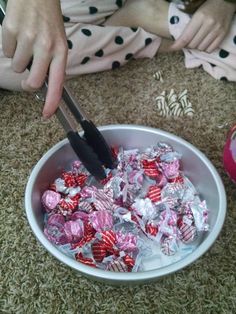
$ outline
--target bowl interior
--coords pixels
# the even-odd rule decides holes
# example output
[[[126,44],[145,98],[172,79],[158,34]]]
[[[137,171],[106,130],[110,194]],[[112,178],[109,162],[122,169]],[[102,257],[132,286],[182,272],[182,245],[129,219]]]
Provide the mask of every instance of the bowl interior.
[[[215,169],[208,159],[197,149],[187,142],[169,133],[160,130],[138,126],[123,125],[123,126],[116,125],[99,128],[108,143],[113,146],[121,146],[127,149],[132,148],[143,148],[156,144],[160,141],[168,143],[177,151],[182,154],[182,163],[185,174],[192,182],[200,193],[201,199],[205,199],[210,210],[209,220],[210,230],[204,234],[194,252],[188,256],[167,266],[163,265],[160,267],[156,259],[147,262],[145,269],[148,277],[153,276],[157,277],[182,268],[195,260],[205,252],[213,243],[217,237],[222,227],[225,217],[226,201],[224,188],[220,178]],[[44,155],[35,167],[31,174],[26,190],[26,211],[29,222],[35,234],[42,244],[54,255],[62,261],[81,271],[91,272],[90,267],[83,265],[75,261],[69,261],[70,257],[67,257],[56,249],[46,238],[43,233],[43,215],[41,203],[41,198],[42,194],[47,188],[49,183],[55,180],[61,173],[62,169],[69,169],[72,162],[77,158],[66,139],[56,145]],[[102,273],[111,273],[110,277],[115,277],[119,274],[115,273],[92,269],[92,276],[102,276]],[[128,276],[138,276],[139,273],[132,273]],[[122,276],[112,279],[119,279],[126,274],[120,274]],[[155,274],[150,275],[150,271],[155,271]]]

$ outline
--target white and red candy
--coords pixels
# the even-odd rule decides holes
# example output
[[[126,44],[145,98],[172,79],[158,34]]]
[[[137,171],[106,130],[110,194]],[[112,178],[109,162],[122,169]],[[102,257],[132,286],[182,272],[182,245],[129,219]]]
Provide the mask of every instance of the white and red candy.
[[[45,211],[45,220],[44,233],[51,242],[59,246],[68,247],[73,253],[76,260],[86,265],[111,271],[126,272],[142,270],[141,266],[142,260],[145,256],[145,251],[150,248],[147,239],[159,245],[162,253],[168,256],[174,255],[178,251],[180,243],[187,245],[194,241],[200,232],[207,231],[208,227],[207,223],[208,213],[205,202],[201,202],[192,184],[184,175],[183,169],[180,169],[180,155],[167,144],[158,142],[157,146],[148,148],[142,152],[136,149],[126,151],[120,147],[112,150],[118,162],[116,169],[106,169],[107,177],[97,185],[88,185],[87,182],[94,182],[80,161],[73,162],[71,171],[63,171],[62,175],[53,182],[49,184],[49,188],[43,193],[42,204]]]

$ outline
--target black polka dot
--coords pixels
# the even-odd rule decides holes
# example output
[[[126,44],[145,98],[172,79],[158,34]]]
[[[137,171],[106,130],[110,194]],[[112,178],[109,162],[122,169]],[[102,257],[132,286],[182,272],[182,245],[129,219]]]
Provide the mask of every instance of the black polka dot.
[[[236,46],[236,36],[234,36],[233,41]]]
[[[223,81],[227,82],[229,80],[225,77],[221,77],[220,80]]]
[[[91,59],[88,57],[86,57],[82,60],[81,64],[85,64]]]
[[[211,63],[209,64],[213,67],[217,66],[215,64]]]
[[[99,50],[95,53],[95,56],[100,57],[102,57],[104,55],[104,51],[101,49]]]
[[[178,24],[179,22],[179,17],[177,16],[172,16],[170,19],[170,23],[173,24]]]
[[[120,62],[116,61],[115,60],[112,64],[112,69],[115,69],[120,67]]]
[[[152,43],[152,39],[150,38],[146,38],[145,43],[146,46]]]
[[[138,28],[136,27],[131,27],[131,30],[134,32],[136,32]]]
[[[132,53],[128,53],[125,58],[126,60],[130,60],[133,56],[133,54]]]
[[[219,55],[221,58],[225,58],[228,57],[229,53],[230,52],[225,51],[227,50],[221,49],[219,53]]]
[[[123,4],[122,1],[123,0],[116,0],[116,5],[120,8],[121,8]]]
[[[92,34],[92,32],[88,29],[83,28],[82,30],[81,30],[83,34],[87,36],[91,36]]]
[[[67,40],[68,48],[68,49],[72,49],[73,48],[73,44],[71,40]]]
[[[69,22],[70,20],[70,18],[66,16],[62,15],[64,23],[65,22]]]
[[[122,37],[120,36],[116,36],[115,39],[115,43],[119,45],[123,44],[124,41]]]
[[[92,14],[96,14],[98,10],[96,7],[89,7],[89,13]]]

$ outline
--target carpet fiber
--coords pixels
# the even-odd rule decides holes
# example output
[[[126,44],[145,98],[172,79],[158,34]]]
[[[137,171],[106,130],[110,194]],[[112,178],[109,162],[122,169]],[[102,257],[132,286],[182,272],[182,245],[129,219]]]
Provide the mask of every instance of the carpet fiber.
[[[155,127],[174,133],[190,142],[204,152],[217,168],[224,182],[228,199],[228,209],[225,225],[218,239],[210,250],[195,263],[178,272],[149,285],[129,287],[114,287],[94,282],[82,276],[77,276],[73,270],[64,266],[48,253],[43,248],[36,240],[28,224],[23,203],[25,185],[33,167],[42,155],[52,146],[66,136],[55,118],[46,122],[41,119],[42,105],[35,100],[34,96],[23,93],[0,92],[0,108],[1,116],[0,135],[0,186],[1,192],[0,203],[1,217],[0,240],[1,245],[0,292],[0,313],[7,313],[120,313],[236,313],[236,282],[235,278],[236,244],[236,189],[225,174],[222,167],[222,151],[228,128],[219,129],[219,125],[236,122],[236,92],[234,84],[214,80],[200,69],[188,70],[184,68],[183,58],[181,54],[170,55],[164,55],[152,60],[133,61],[123,68],[114,71],[84,76],[70,82],[71,88],[94,122],[98,125],[122,123],[139,124]],[[195,111],[194,118],[161,118],[158,114],[154,99],[164,90],[168,91],[172,88],[178,93],[186,88]],[[159,69],[163,74],[164,83],[156,81],[152,76]]]

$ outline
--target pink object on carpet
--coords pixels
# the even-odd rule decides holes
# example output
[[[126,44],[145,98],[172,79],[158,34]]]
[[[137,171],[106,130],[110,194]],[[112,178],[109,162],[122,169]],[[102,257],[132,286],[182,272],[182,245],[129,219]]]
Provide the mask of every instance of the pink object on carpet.
[[[223,159],[224,167],[227,173],[232,180],[236,183],[236,125],[234,125],[230,131],[228,135],[226,143],[224,147],[223,155]]]

